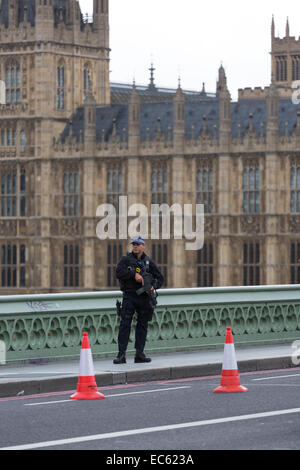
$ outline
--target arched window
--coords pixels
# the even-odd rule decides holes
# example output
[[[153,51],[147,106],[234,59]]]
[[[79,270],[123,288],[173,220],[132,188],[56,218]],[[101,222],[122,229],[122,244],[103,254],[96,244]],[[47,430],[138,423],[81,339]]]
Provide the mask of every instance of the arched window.
[[[15,129],[11,128],[1,129],[1,146],[5,147],[16,146],[17,140],[17,133]]]
[[[21,147],[24,147],[26,143],[26,135],[24,130],[21,130],[20,135],[20,143]]]
[[[83,76],[83,100],[85,100],[86,99],[87,91],[91,89],[91,73],[89,65],[85,65],[84,67]]]
[[[196,173],[196,190],[197,204],[204,204],[205,208],[205,213],[213,213],[213,168],[211,164],[207,162],[199,162],[198,167]]]
[[[107,167],[107,184],[106,203],[113,204],[117,212],[119,209],[119,197],[123,194],[124,190],[123,185],[124,187],[123,173],[122,166],[117,164]]]
[[[64,260],[64,287],[79,287],[79,264],[80,266],[79,260],[80,256],[79,255],[79,245],[75,244],[65,243],[64,246],[63,258]]]
[[[0,216],[5,217],[22,217],[26,216],[26,177],[24,168],[16,167],[8,167],[9,166],[0,169]]]
[[[25,287],[26,283],[26,271],[25,273],[26,265],[26,245],[21,244],[17,243],[13,243],[4,241],[1,245],[0,266],[1,275],[1,279],[0,283],[1,287]]]
[[[108,13],[108,1],[106,0],[101,0],[101,13],[103,14]]]
[[[56,108],[59,109],[64,109],[65,105],[65,74],[64,67],[61,63],[57,68],[57,79],[56,86],[57,90],[56,95]]]
[[[243,285],[247,286],[250,285],[260,285],[261,279],[260,267],[261,261],[261,257],[260,253],[261,251],[260,240],[252,240],[250,242],[246,240],[243,244]]]
[[[292,59],[292,80],[299,80],[300,78],[300,56],[293,56]]]
[[[278,81],[282,82],[287,81],[287,60],[286,56],[277,56],[276,59],[276,81]]]
[[[245,162],[243,170],[243,214],[258,214],[260,211],[260,174],[259,161],[255,162]]]
[[[5,77],[6,99],[6,103],[11,104],[20,103],[21,94],[20,89],[20,67],[16,62],[12,62],[7,65],[5,71]]]
[[[202,287],[213,287],[214,283],[214,242],[211,240],[206,240],[202,249],[197,251],[197,286]]]
[[[164,165],[160,166],[159,164],[153,164],[151,175],[151,199],[152,203],[157,204],[167,203],[168,193],[168,180],[167,167]]]
[[[63,174],[63,216],[79,216],[79,196],[80,192],[79,181],[79,173],[77,168],[73,169],[71,168],[65,170]]]
[[[107,0],[100,0],[101,2],[101,12],[102,14],[107,13],[108,13],[108,4]]]

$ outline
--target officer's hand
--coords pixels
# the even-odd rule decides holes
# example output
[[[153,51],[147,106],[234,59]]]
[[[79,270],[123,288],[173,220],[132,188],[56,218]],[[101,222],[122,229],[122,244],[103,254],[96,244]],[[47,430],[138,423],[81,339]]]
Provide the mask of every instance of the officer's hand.
[[[143,286],[144,284],[144,280],[142,276],[140,274],[136,273],[135,276],[135,280],[140,283],[142,283]]]

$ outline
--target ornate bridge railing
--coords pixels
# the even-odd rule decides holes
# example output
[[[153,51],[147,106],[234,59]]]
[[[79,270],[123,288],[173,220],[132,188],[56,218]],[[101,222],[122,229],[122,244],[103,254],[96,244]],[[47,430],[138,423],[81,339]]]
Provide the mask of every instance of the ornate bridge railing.
[[[289,342],[300,338],[300,286],[296,285],[278,286],[174,289],[161,290],[158,299],[158,305],[152,321],[149,325],[148,341],[146,346],[147,352],[198,349],[223,345],[227,326],[232,326],[236,345]],[[79,356],[82,332],[87,330],[94,357],[113,355],[117,352],[117,337],[119,322],[115,306],[116,300],[121,298],[121,292],[115,291],[86,293],[35,295],[7,296],[0,297],[0,340],[6,344],[6,362],[42,358],[74,358]],[[133,351],[134,341],[134,332],[132,329],[128,352]]]

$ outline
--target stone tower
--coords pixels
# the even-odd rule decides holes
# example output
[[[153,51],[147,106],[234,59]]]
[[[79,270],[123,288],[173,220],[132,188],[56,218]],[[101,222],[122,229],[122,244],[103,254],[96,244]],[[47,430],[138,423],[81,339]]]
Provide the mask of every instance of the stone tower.
[[[12,112],[12,105],[21,107],[31,140],[34,144],[36,155],[45,154],[51,143],[52,136],[60,133],[71,114],[82,104],[91,83],[93,84],[92,92],[98,104],[108,105],[110,100],[109,83],[109,45],[108,0],[94,0],[94,15],[93,20],[82,15],[78,0],[2,0],[0,16],[0,50],[1,64],[0,77],[6,84],[6,119]]]
[[[78,0],[2,0],[0,8],[0,78],[5,84],[6,103],[0,104],[0,178],[2,182],[1,201],[0,239],[2,257],[2,268],[1,287],[20,288],[27,286],[33,291],[40,284],[45,291],[49,290],[58,269],[52,259],[58,243],[53,243],[53,236],[60,232],[69,230],[70,221],[58,222],[56,218],[64,213],[63,204],[58,205],[57,198],[61,198],[64,170],[63,162],[53,161],[53,144],[55,137],[60,135],[68,123],[72,123],[72,115],[80,107],[94,120],[94,102],[101,106],[110,105],[109,62],[109,0],[93,0],[93,19],[82,14]],[[73,184],[77,177],[73,161],[70,176]],[[63,259],[60,251],[58,259]]]
[[[290,35],[289,19],[287,19],[285,33],[285,37],[281,38],[275,36],[275,22],[273,16],[272,20],[271,31],[271,41],[272,45],[271,49],[272,71],[274,78],[274,85],[282,87],[291,87],[293,81],[300,80],[300,39]]]

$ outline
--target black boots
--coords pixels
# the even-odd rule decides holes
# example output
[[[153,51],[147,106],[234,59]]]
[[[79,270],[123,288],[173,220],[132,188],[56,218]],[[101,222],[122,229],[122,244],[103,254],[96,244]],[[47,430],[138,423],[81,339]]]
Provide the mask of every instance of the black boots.
[[[124,352],[119,352],[118,355],[113,361],[114,364],[125,364],[126,362],[126,356]]]
[[[136,350],[136,354],[134,360],[135,363],[147,363],[151,362],[151,358],[146,356],[142,351],[140,351]],[[126,353],[124,352],[119,352],[118,355],[113,361],[114,364],[125,364],[126,362]]]
[[[148,357],[141,351],[136,350],[134,361],[135,363],[150,362],[151,362],[151,357]],[[119,351],[118,355],[117,356],[113,361],[114,364],[126,364],[126,353]]]
[[[134,361],[136,363],[147,363],[151,362],[151,358],[146,356],[145,355],[142,351],[140,351],[136,350],[136,353]]]

